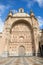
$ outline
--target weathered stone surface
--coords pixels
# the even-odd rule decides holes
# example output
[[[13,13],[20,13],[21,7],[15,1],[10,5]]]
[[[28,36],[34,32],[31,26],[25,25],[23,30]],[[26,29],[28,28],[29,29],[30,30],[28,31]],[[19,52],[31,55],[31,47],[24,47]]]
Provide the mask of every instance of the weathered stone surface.
[[[21,53],[22,56],[22,53],[21,52],[23,52],[25,56],[33,56],[33,55],[35,53],[37,57],[38,49],[39,49],[39,39],[38,36],[39,36],[40,32],[39,32],[39,25],[37,19],[32,14],[30,15],[27,14],[27,13],[24,13],[24,10],[22,10],[22,12],[19,10],[19,12],[13,15],[11,13],[8,16],[4,25],[4,28],[2,34],[0,34],[0,54],[2,54],[3,53],[4,54],[4,56],[7,56],[7,53],[3,53],[5,51],[8,52],[9,56],[19,56],[20,53]],[[24,47],[24,52],[22,51],[21,50],[23,50]],[[20,47],[22,47],[22,49]],[[19,51],[20,50],[20,51]],[[21,51],[21,52],[20,52]]]

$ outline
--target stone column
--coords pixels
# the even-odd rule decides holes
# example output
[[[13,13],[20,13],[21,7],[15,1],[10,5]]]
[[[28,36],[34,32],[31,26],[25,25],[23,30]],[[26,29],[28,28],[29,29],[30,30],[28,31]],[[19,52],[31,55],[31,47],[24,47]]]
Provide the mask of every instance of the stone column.
[[[10,38],[10,28],[7,28],[6,33],[6,42],[7,50],[6,51],[8,56],[9,52],[9,48]]]
[[[34,36],[35,48],[35,56],[38,56],[39,46],[38,37],[37,32],[38,31],[34,29]]]

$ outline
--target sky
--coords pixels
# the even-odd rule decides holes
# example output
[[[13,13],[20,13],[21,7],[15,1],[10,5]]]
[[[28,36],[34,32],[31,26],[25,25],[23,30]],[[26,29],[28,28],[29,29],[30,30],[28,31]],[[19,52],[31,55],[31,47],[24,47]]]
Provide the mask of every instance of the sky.
[[[0,32],[4,31],[3,30],[4,23],[7,17],[10,10],[14,13],[18,12],[19,7],[20,8],[24,8],[25,12],[29,14],[31,9],[33,11],[35,16],[37,19],[38,20],[40,29],[43,29],[43,0],[0,0]]]

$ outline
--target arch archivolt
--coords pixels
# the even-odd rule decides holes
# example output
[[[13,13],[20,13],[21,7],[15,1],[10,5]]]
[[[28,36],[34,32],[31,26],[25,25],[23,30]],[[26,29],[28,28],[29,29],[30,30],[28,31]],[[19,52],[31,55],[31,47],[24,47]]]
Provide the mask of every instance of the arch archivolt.
[[[32,22],[30,18],[12,18],[8,24],[10,24],[10,29],[11,29],[13,22],[14,24],[17,20],[17,22],[20,20],[28,21],[28,24],[29,22],[32,27]]]

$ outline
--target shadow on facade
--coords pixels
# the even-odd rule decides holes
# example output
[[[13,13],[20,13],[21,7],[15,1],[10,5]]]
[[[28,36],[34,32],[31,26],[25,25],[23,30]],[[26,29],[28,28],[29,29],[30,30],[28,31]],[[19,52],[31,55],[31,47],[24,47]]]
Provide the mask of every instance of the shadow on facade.
[[[43,31],[42,29],[40,40],[39,44],[39,48],[38,52],[40,52],[38,56],[39,56],[43,57]]]
[[[41,45],[39,44],[40,56],[43,57],[43,45]]]

